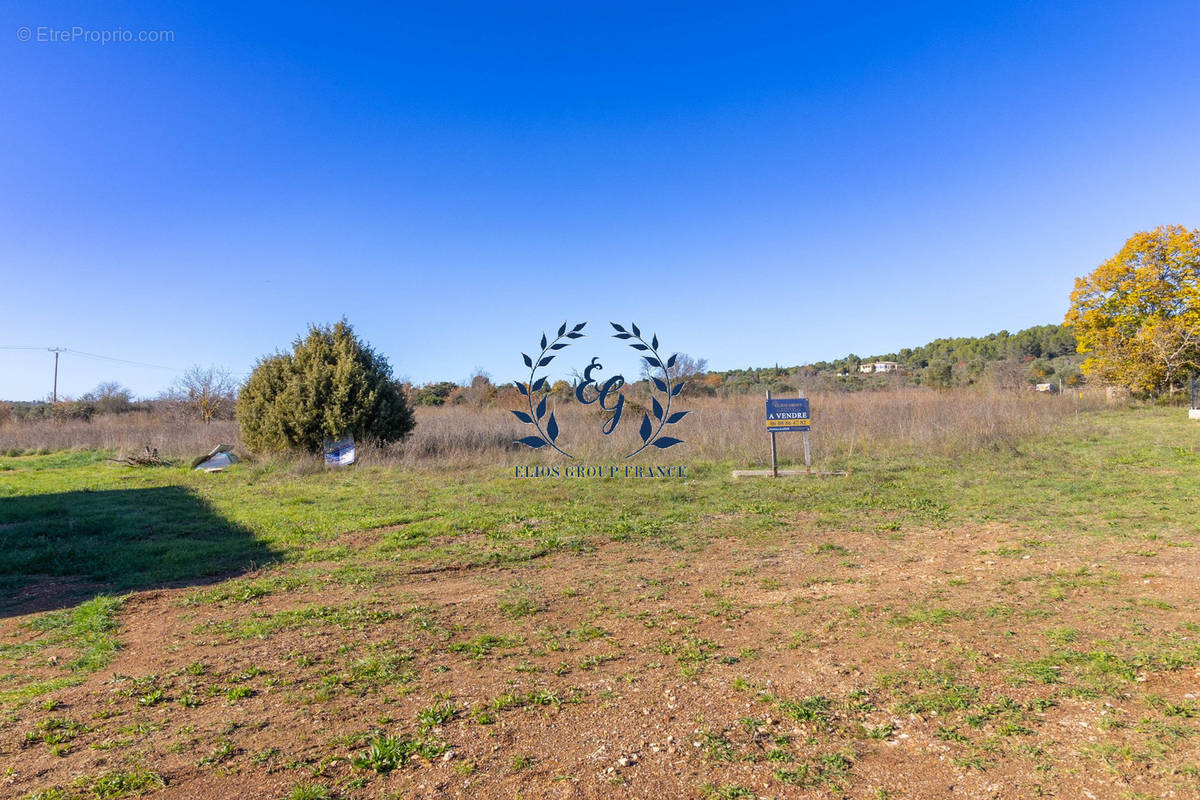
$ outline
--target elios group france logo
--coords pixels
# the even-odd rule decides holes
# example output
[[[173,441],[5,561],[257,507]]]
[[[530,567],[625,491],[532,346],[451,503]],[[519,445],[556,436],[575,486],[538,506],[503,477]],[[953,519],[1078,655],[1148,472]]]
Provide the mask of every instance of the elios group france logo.
[[[650,448],[667,449],[684,441],[668,433],[669,427],[680,423],[690,412],[678,408],[678,398],[686,383],[673,374],[679,353],[663,358],[657,334],[652,334],[648,341],[637,324],[631,323],[629,328],[610,322],[615,339],[622,340],[639,353],[650,389],[650,406],[643,411],[638,430],[641,444],[624,456],[627,460]],[[548,407],[550,380],[543,373],[562,352],[576,341],[585,337],[586,322],[570,326],[564,321],[553,340],[543,333],[540,340],[540,351],[535,357],[522,352],[525,366],[530,369],[528,382],[516,381],[516,386],[525,400],[524,408],[511,411],[521,422],[531,426],[533,432],[516,441],[535,450],[548,448],[568,458],[575,457],[560,444],[561,427],[554,410]],[[623,375],[615,374],[602,381],[596,374],[604,369],[599,356],[593,356],[582,369],[573,385],[573,399],[582,405],[597,408],[609,415],[599,426],[600,434],[611,436],[625,419],[626,395],[620,390],[627,384]]]

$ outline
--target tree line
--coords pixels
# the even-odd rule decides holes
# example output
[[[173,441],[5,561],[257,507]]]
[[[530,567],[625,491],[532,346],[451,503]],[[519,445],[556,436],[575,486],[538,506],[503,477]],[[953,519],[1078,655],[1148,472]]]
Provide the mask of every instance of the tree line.
[[[1200,370],[1200,230],[1167,226],[1133,235],[1117,254],[1088,275],[1077,279],[1064,323],[1036,326],[1013,333],[1002,331],[982,337],[941,338],[918,347],[865,358],[850,354],[841,359],[794,366],[709,371],[704,360],[680,353],[672,378],[684,379],[691,395],[797,390],[879,388],[900,382],[944,388],[987,382],[1012,390],[1047,381],[1076,387],[1087,378],[1144,395],[1174,393]],[[117,414],[166,408],[190,413],[205,422],[236,417],[244,442],[254,450],[319,449],[323,441],[347,434],[383,442],[399,441],[414,428],[413,405],[512,404],[514,387],[494,385],[485,373],[476,373],[464,386],[447,380],[415,387],[394,378],[388,360],[358,338],[346,319],[333,325],[313,326],[290,349],[260,358],[244,385],[216,367],[193,367],[158,399],[137,402],[126,388],[107,382],[79,399],[57,403],[0,403],[0,425],[9,419],[88,419],[97,414]],[[894,362],[884,374],[859,371],[863,363]],[[560,380],[543,391],[567,397],[573,386]]]

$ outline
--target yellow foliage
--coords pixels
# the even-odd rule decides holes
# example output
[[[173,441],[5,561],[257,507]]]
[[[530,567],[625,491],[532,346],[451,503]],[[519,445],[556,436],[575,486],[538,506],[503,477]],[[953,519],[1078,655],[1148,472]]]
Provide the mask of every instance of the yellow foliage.
[[[1080,352],[1090,356],[1081,366],[1088,377],[1148,394],[1176,388],[1193,370],[1200,369],[1200,230],[1189,230],[1181,226],[1167,226],[1133,235],[1115,256],[1099,266],[1094,272],[1076,280],[1065,322],[1073,327]]]

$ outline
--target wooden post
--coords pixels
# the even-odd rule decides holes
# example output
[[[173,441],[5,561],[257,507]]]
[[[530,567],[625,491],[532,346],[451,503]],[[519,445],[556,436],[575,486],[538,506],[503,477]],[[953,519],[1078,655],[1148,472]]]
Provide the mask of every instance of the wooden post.
[[[63,348],[49,348],[55,354],[54,376],[52,396],[52,402],[56,404],[57,402],[57,387],[58,377],[59,355]]]
[[[778,478],[777,454],[776,445],[776,431],[770,429],[771,449],[772,477]],[[771,397],[771,392],[768,388],[766,392],[766,398],[769,404]]]
[[[806,473],[811,474],[811,456],[809,430],[802,431]],[[801,398],[805,398],[805,392],[801,389],[797,395]],[[811,423],[811,408],[809,422]]]

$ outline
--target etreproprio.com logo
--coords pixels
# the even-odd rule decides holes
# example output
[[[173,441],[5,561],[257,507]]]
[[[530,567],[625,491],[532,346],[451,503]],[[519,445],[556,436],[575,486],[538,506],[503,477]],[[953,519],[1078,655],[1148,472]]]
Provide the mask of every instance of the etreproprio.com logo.
[[[120,27],[103,29],[74,26],[59,27],[43,25],[36,26],[21,26],[16,29],[16,40],[22,43],[39,43],[68,44],[77,43],[102,45],[140,43],[173,43],[175,39],[175,30],[136,30]]]

